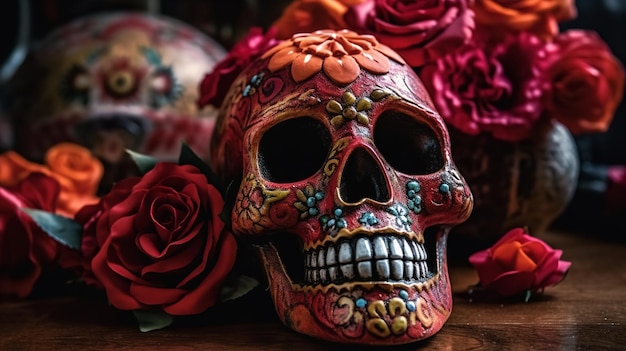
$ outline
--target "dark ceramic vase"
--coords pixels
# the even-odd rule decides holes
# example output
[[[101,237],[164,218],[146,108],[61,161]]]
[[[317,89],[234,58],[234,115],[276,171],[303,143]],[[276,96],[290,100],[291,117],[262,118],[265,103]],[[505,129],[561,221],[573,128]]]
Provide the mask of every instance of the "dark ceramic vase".
[[[485,247],[495,242],[510,229],[516,227],[526,227],[531,235],[540,236],[566,207],[575,192],[579,169],[579,160],[576,145],[569,131],[560,123],[554,122],[540,126],[529,139],[518,142],[509,142],[494,139],[488,135],[471,136],[450,127],[453,158],[458,168],[468,182],[474,196],[474,210],[467,222],[453,229],[451,241],[460,236],[459,242],[470,241],[476,245]]]

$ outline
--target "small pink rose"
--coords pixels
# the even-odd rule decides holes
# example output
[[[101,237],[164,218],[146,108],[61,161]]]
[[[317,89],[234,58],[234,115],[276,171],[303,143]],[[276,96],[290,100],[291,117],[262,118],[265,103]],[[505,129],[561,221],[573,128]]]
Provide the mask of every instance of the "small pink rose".
[[[537,291],[560,282],[565,276],[571,265],[571,262],[559,260],[563,251],[553,249],[544,242],[527,234],[523,228],[515,228],[510,231],[489,249],[477,252],[469,257],[470,262],[478,272],[481,286],[502,295],[507,296],[515,295],[528,290]]]

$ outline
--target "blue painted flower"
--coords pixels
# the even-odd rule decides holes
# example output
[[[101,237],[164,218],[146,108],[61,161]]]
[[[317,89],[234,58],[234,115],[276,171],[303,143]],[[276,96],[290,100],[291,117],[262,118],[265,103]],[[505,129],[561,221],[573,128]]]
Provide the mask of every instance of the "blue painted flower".
[[[409,211],[408,208],[401,204],[397,203],[387,208],[387,212],[395,216],[395,221],[397,226],[406,231],[411,231],[411,227],[412,221],[408,215]]]
[[[324,198],[324,193],[320,191],[314,189],[313,185],[309,184],[303,189],[296,189],[296,195],[299,201],[295,202],[294,205],[300,212],[300,218],[305,219],[311,216],[317,216],[319,212],[318,204],[320,200]]]
[[[343,210],[340,208],[334,208],[332,215],[324,215],[320,218],[320,222],[324,230],[328,231],[333,236],[337,234],[339,230],[347,227],[347,221],[343,217]]]
[[[359,220],[361,224],[369,226],[373,226],[379,223],[378,219],[376,217],[373,213],[369,212],[364,212]]]

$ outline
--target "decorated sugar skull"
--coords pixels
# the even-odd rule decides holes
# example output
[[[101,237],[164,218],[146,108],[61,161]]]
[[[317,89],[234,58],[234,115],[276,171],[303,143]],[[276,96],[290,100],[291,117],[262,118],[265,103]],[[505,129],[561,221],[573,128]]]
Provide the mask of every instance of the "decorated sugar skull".
[[[446,259],[446,243],[448,228],[467,219],[472,209],[472,195],[452,162],[447,131],[418,78],[396,53],[377,42],[375,38],[344,30],[299,34],[267,51],[244,71],[233,84],[221,110],[211,144],[210,158],[217,173],[227,179],[237,179],[238,188],[232,214],[232,227],[236,234],[251,239],[263,262],[278,315],[287,326],[299,332],[330,341],[369,344],[403,344],[426,338],[437,332],[448,318],[452,302]]]
[[[29,158],[42,159],[45,152],[50,146],[62,141],[80,142],[90,147],[105,161],[116,163],[128,148],[163,159],[171,159],[177,156],[183,139],[197,152],[207,151],[217,111],[211,108],[199,109],[196,104],[200,80],[226,53],[220,45],[194,28],[172,19],[136,13],[112,13],[95,15],[79,19],[58,29],[33,49],[12,83],[11,113],[15,128],[15,148]]]

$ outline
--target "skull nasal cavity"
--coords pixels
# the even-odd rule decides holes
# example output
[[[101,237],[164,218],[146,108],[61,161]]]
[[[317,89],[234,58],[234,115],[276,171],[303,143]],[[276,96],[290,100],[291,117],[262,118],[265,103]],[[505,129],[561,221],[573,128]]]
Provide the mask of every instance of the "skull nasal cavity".
[[[342,200],[348,203],[357,203],[365,199],[370,199],[379,202],[387,202],[390,198],[390,192],[387,185],[386,177],[376,160],[366,151],[362,149],[356,149],[348,158],[341,175],[340,186],[340,193]]]

